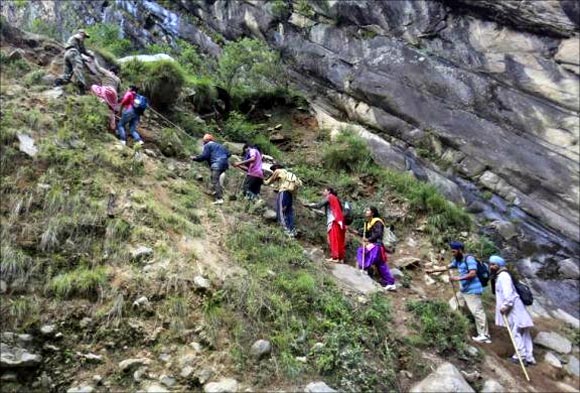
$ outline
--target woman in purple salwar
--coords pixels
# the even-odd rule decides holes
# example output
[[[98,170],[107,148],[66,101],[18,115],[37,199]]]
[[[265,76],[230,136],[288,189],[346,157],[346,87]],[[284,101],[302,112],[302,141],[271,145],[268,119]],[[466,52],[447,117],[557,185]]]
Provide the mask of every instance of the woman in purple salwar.
[[[533,343],[531,335],[531,329],[533,325],[532,319],[515,288],[512,277],[506,268],[506,263],[504,259],[498,256],[494,255],[489,258],[490,269],[496,276],[495,290],[496,302],[496,307],[495,322],[497,326],[504,326],[503,314],[505,315],[512,333],[517,350],[524,361],[526,366],[536,364],[533,354]],[[515,363],[519,362],[516,353],[510,359]]]
[[[374,265],[378,270],[380,277],[380,282],[386,291],[396,291],[395,281],[387,264],[387,254],[383,242],[383,236],[385,224],[379,215],[376,207],[372,206],[365,211],[365,231],[363,241],[363,247],[359,247],[357,253],[358,267],[367,270]],[[363,252],[364,254],[364,267],[363,264]]]

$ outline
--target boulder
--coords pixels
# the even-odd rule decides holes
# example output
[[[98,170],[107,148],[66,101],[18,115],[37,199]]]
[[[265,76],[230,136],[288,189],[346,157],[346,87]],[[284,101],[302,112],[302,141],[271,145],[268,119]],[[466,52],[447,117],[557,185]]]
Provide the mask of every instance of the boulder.
[[[238,383],[235,379],[229,378],[224,378],[217,382],[213,382],[205,384],[203,389],[205,393],[216,393],[237,392],[238,390]]]
[[[397,268],[391,268],[390,270],[393,277],[397,280],[401,280],[404,276],[403,272]]]
[[[488,380],[486,380],[480,392],[483,393],[502,393],[506,391],[504,387],[497,381],[492,379]]]
[[[361,272],[360,269],[344,264],[333,264],[331,267],[331,273],[343,287],[365,294],[369,294],[380,290],[380,285],[373,280],[366,272]]]
[[[579,329],[580,327],[580,320],[561,309],[557,309],[555,310],[551,310],[550,312],[553,317],[560,320],[564,322],[575,329]]]
[[[145,392],[148,393],[169,393],[169,390],[162,386],[156,383],[151,383],[145,388]]]
[[[560,369],[562,368],[562,364],[560,360],[553,352],[549,351],[545,353],[544,360],[544,361],[554,368]]]
[[[568,364],[564,367],[567,372],[571,375],[575,377],[580,377],[580,364],[578,359],[574,356],[569,356],[568,360]]]
[[[3,294],[7,292],[7,285],[5,281],[1,280],[0,281],[0,294]]]
[[[517,229],[513,223],[509,221],[501,220],[496,220],[489,225],[496,230],[501,237],[505,240],[510,240],[518,235]]]
[[[12,347],[3,343],[2,343],[1,347],[0,360],[0,368],[28,368],[35,367],[39,366],[42,360],[41,356],[37,354],[31,353],[27,350],[16,346]]]
[[[38,152],[34,139],[27,135],[22,133],[17,133],[17,137],[19,141],[19,150],[24,153],[31,157],[35,157]]]
[[[444,363],[438,367],[436,371],[427,376],[424,380],[413,386],[409,391],[413,393],[440,392],[452,392],[475,393],[474,389],[467,383],[462,375],[452,363]]]
[[[168,61],[176,61],[172,57],[166,54],[155,54],[153,55],[136,55],[128,56],[118,59],[117,58],[117,62],[122,64],[128,62],[135,60],[137,61],[144,62]]]
[[[43,325],[40,329],[41,334],[46,336],[50,336],[54,334],[56,331],[56,326],[54,325]]]
[[[268,356],[271,352],[272,350],[272,346],[270,342],[266,340],[260,339],[262,340],[258,340],[251,346],[250,351],[253,357],[257,359],[261,359]]]
[[[166,375],[162,375],[159,379],[159,382],[165,386],[170,388],[174,386],[176,383],[176,381],[174,377]]]
[[[207,279],[201,276],[195,276],[193,280],[194,285],[196,289],[203,290],[207,290],[211,288],[211,282]]]
[[[572,349],[572,345],[570,341],[566,338],[554,332],[540,332],[534,339],[534,343],[544,347],[555,351],[559,353],[566,354],[570,353]]]
[[[196,379],[199,383],[200,384],[204,384],[212,377],[214,373],[213,370],[206,368],[198,370],[194,373],[195,380]]]
[[[416,257],[407,257],[395,258],[393,262],[396,267],[401,269],[406,268],[410,268],[419,266],[421,263],[421,259]]]
[[[317,382],[312,382],[307,385],[306,386],[304,390],[305,393],[333,393],[338,391],[334,389],[333,389],[326,384],[325,382],[319,381]]]
[[[576,280],[580,279],[580,269],[579,262],[577,259],[570,258],[562,260],[558,264],[558,271],[563,278],[571,279]]]
[[[186,379],[190,377],[193,373],[194,372],[194,368],[190,366],[186,366],[182,368],[180,373],[180,377]]]
[[[276,213],[274,210],[267,208],[262,215],[262,216],[264,220],[273,222],[276,221],[277,217]]]

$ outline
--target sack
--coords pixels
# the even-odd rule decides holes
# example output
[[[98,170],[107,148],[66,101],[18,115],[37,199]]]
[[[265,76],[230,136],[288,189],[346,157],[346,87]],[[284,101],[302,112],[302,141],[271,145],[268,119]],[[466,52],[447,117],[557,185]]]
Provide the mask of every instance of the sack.
[[[293,173],[286,170],[287,174],[286,181],[288,191],[293,192],[297,191],[302,185],[303,184],[301,180]]]
[[[465,263],[467,263],[466,261],[469,256],[473,257],[476,261],[477,265],[477,269],[476,273],[479,280],[483,288],[487,286],[490,279],[490,271],[488,265],[480,261],[472,255],[466,255],[465,258]]]
[[[354,219],[351,204],[347,201],[346,200],[343,204],[342,208],[344,220],[345,225],[351,225]]]
[[[144,113],[148,106],[148,101],[146,97],[138,94],[136,94],[133,104],[133,107],[136,114],[141,115]]]
[[[398,239],[391,229],[385,225],[383,233],[383,243],[385,247],[392,249],[396,244]]]
[[[533,295],[529,287],[525,284],[516,279],[510,274],[510,277],[512,277],[512,281],[514,284],[515,289],[519,296],[525,306],[531,306],[533,303]]]

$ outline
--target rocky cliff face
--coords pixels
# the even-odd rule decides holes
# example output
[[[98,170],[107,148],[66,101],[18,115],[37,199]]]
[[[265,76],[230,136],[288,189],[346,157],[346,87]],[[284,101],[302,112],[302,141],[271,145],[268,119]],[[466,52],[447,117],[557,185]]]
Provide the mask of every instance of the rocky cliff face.
[[[515,236],[507,236],[521,250],[550,252],[555,258],[539,259],[535,262],[556,262],[568,255],[577,256],[579,251],[579,135],[580,76],[579,31],[580,5],[575,1],[498,2],[491,0],[394,1],[342,1],[322,0],[303,2],[181,0],[172,2],[119,0],[86,2],[45,1],[33,3],[24,10],[5,5],[1,11],[15,21],[41,14],[58,21],[65,31],[78,23],[101,21],[120,23],[126,33],[141,44],[185,38],[213,56],[221,51],[213,38],[217,33],[229,41],[247,35],[258,37],[282,52],[295,82],[309,97],[321,120],[331,118],[359,124],[361,134],[368,138],[379,162],[403,170],[412,170],[416,176],[433,182],[452,199],[493,220],[522,222]],[[558,266],[549,269],[541,264],[540,270],[558,274]],[[485,190],[494,193],[490,201],[480,197]]]

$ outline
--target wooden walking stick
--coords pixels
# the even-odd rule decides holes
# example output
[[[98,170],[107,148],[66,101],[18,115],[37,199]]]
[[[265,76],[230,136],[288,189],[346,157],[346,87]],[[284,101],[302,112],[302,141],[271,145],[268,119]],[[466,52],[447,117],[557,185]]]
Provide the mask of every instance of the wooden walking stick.
[[[518,350],[511,330],[506,316],[505,314],[502,314],[503,320],[508,330],[511,341],[514,348],[519,361],[521,367],[528,382],[530,381],[530,379],[528,375],[522,359],[520,354]]]
[[[365,266],[366,248],[365,244],[366,232],[366,223],[363,223],[363,229],[362,246],[362,259],[361,268],[359,272],[361,276],[363,273]]]
[[[460,304],[457,297],[457,292],[455,288],[454,282],[455,281],[451,280],[451,275],[449,275],[450,279],[449,281],[452,287],[453,292],[455,300],[456,300],[457,308],[458,311],[460,311]]]

